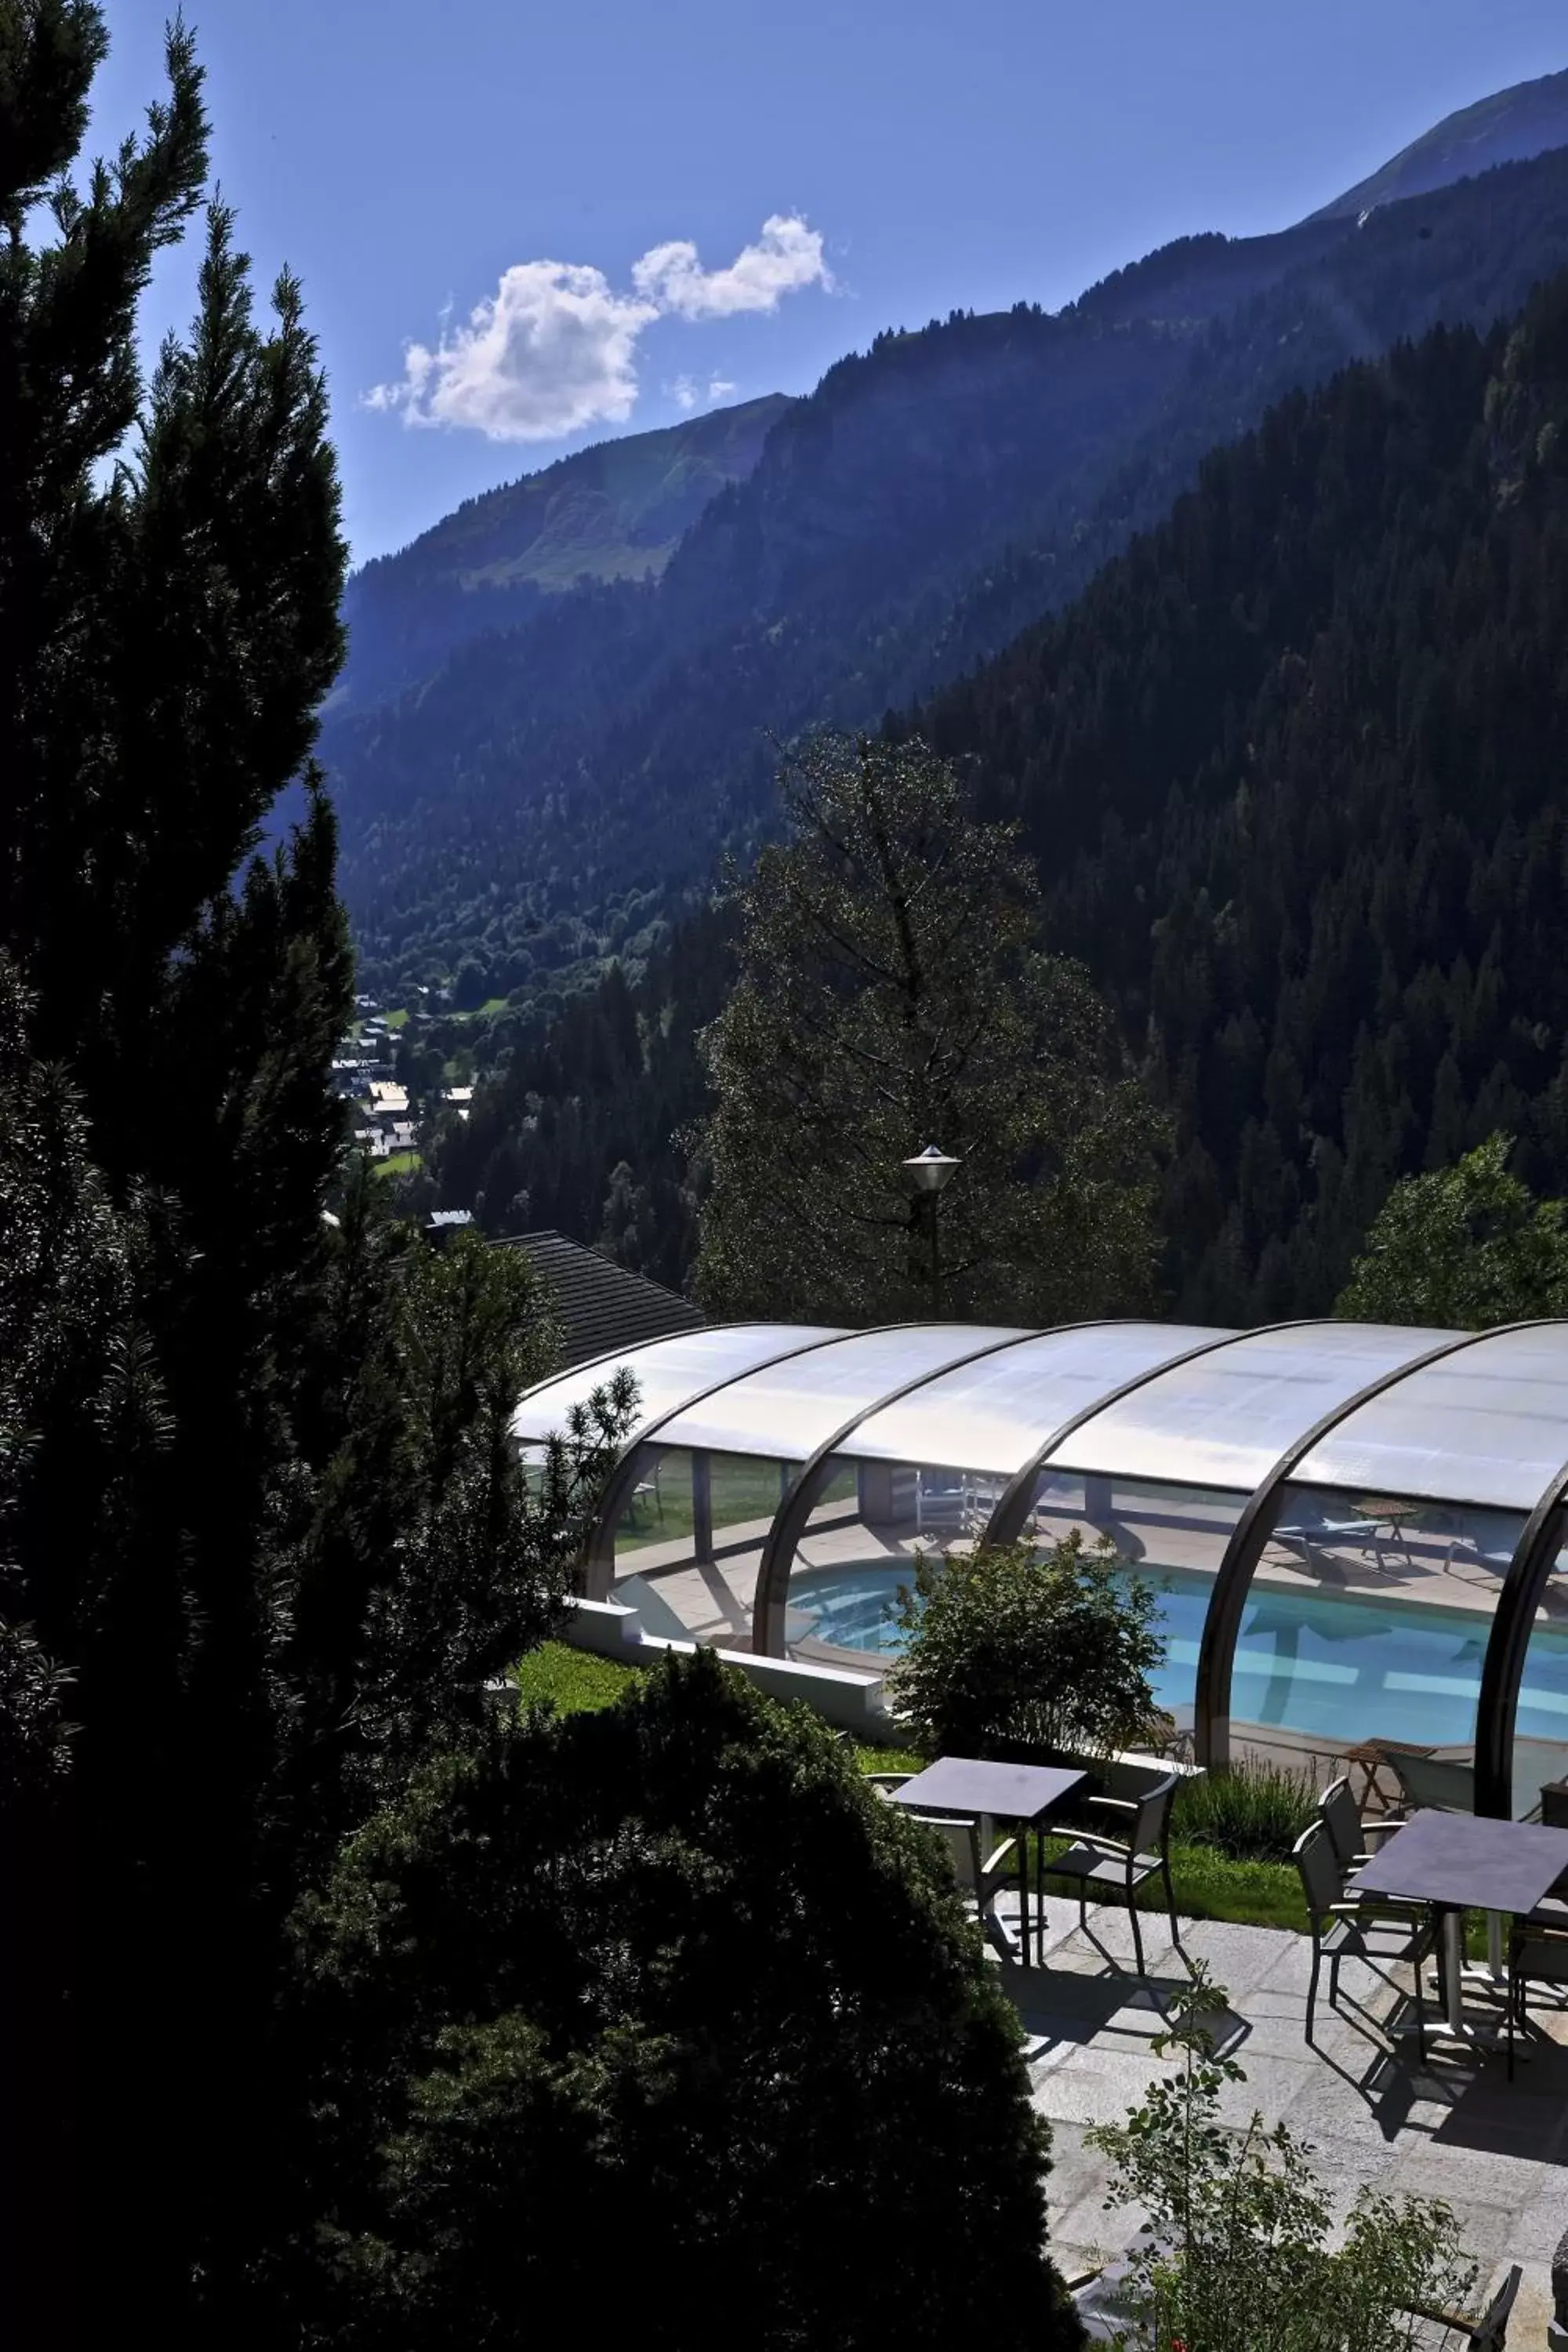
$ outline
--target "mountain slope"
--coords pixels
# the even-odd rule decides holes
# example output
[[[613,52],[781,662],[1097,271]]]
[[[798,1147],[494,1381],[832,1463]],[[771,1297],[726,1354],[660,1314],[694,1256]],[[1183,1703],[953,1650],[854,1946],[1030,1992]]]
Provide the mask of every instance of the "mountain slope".
[[[1373,205],[1422,194],[1502,163],[1530,160],[1550,150],[1568,145],[1568,69],[1507,89],[1447,117],[1367,178],[1310,217],[1318,223],[1339,216],[1356,216]]]
[[[414,683],[469,636],[516,626],[536,609],[540,594],[564,592],[584,578],[601,582],[657,577],[679,540],[715,494],[752,471],[769,431],[792,404],[785,395],[773,394],[662,429],[600,443],[512,483],[469,499],[398,553],[371,561],[351,577],[343,602],[351,651],[333,707],[363,703]]]
[[[540,997],[614,950],[639,958],[675,894],[702,884],[725,841],[743,847],[768,807],[774,739],[822,719],[864,725],[1000,647],[1037,614],[1063,603],[1194,477],[1203,450],[1250,425],[1274,399],[1443,319],[1485,326],[1568,258],[1568,154],[1559,152],[1374,213],[1363,227],[1348,217],[1215,253],[1201,239],[1121,274],[1055,319],[1026,309],[880,339],[779,416],[750,476],[711,499],[655,583],[600,583],[544,598],[521,626],[476,638],[395,702],[330,720],[322,746],[340,785],[345,886],[373,986],[439,976],[470,955],[497,992]]]
[[[1256,433],[1212,456],[1169,519],[1103,569],[1077,602],[909,721],[971,767],[982,808],[1018,821],[1045,878],[1050,944],[1079,955],[1110,998],[1178,1127],[1165,1206],[1173,1305],[1194,1318],[1245,1322],[1324,1311],[1394,1179],[1451,1160],[1500,1125],[1519,1134],[1521,1172],[1550,1193],[1568,1191],[1568,275],[1486,338],[1447,329],[1273,408]],[[438,1170],[446,1200],[476,1204],[492,1231],[540,1215],[679,1284],[690,1259],[694,1204],[678,1137],[703,1108],[694,1034],[722,1003],[728,975],[722,927],[708,912],[683,923],[632,990],[616,971],[478,1093],[468,1125],[449,1138]]]
[[[1052,943],[1087,961],[1177,1118],[1180,1143],[1168,1199],[1173,1285],[1182,1312],[1251,1321],[1323,1308],[1394,1178],[1448,1160],[1500,1126],[1523,1137],[1523,1172],[1558,1192],[1568,1180],[1568,278],[1558,278],[1511,331],[1436,333],[1273,411],[1257,435],[1211,457],[1168,521],[1101,572],[1084,597],[930,708],[922,723],[942,750],[973,761],[984,808],[1016,817],[1043,864]]]

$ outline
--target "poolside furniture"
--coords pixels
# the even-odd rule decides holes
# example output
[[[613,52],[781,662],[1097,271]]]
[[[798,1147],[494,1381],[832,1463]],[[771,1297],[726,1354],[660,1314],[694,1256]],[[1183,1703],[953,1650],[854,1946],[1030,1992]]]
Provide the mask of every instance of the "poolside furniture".
[[[1081,1788],[1086,1775],[1080,1769],[944,1756],[888,1793],[889,1801],[919,1816],[929,1816],[940,1824],[960,1817],[975,1823],[992,1820],[1016,1823],[1020,1915],[1021,1956],[1026,1964],[1030,1947],[1028,1831],[1038,1832],[1052,1811]],[[1037,1888],[1037,1944],[1043,1942],[1043,1894]]]
[[[1409,1549],[1405,1528],[1406,1521],[1419,1515],[1424,1506],[1409,1499],[1358,1496],[1354,1498],[1356,1509],[1376,1528],[1388,1528],[1388,1540],[1408,1555]]]
[[[1179,1776],[1172,1772],[1135,1799],[1103,1796],[1094,1799],[1096,1805],[1121,1817],[1127,1824],[1124,1839],[1096,1832],[1081,1833],[1066,1851],[1041,1864],[1042,1878],[1060,1877],[1078,1886],[1081,1926],[1087,1930],[1087,1903],[1091,1888],[1100,1898],[1119,1893],[1124,1897],[1131,1923],[1137,1974],[1146,1975],[1140,1922],[1135,1899],[1137,1888],[1158,1873],[1163,1882],[1173,1944],[1181,1950],[1169,1860],[1169,1820]]]
[[[1404,1756],[1426,1757],[1434,1752],[1432,1747],[1375,1738],[1349,1745],[1339,1752],[1352,1776],[1358,1768],[1363,1775],[1361,1790],[1352,1791],[1363,1816],[1371,1810],[1374,1797],[1383,1813],[1390,1813],[1398,1799],[1391,1799],[1380,1778],[1383,1773],[1394,1771],[1396,1759]]]
[[[1005,1958],[1016,1955],[995,1910],[996,1899],[1005,1887],[1019,1880],[1022,1867],[1020,1840],[1016,1834],[991,1844],[988,1820],[967,1816],[944,1817],[922,1811],[914,1817],[942,1837],[948,1847],[959,1886],[974,1903],[979,1922],[987,1937]]]
[[[1384,1539],[1380,1534],[1381,1521],[1369,1516],[1338,1520],[1317,1516],[1296,1524],[1278,1524],[1271,1529],[1269,1541],[1300,1548],[1306,1567],[1312,1568],[1314,1552],[1346,1544],[1360,1544],[1372,1549],[1381,1570]]]
[[[1338,2003],[1341,1964],[1345,1958],[1358,1958],[1385,1979],[1386,1964],[1409,1959],[1415,1970],[1415,2032],[1420,2053],[1426,2053],[1419,1965],[1432,1948],[1432,1933],[1423,1921],[1407,1922],[1393,1945],[1373,1946],[1370,1936],[1379,1928],[1392,1931],[1398,1923],[1347,1893],[1326,1824],[1320,1821],[1307,1826],[1291,1850],[1304,1892],[1312,1947],[1312,1960],[1307,2003],[1304,2038],[1310,2046],[1314,2040],[1315,2010],[1323,1961],[1329,1960],[1329,2001],[1331,2008]]]
[[[995,1910],[996,1897],[1016,1871],[1009,1871],[1008,1863],[1017,1861],[1018,1841],[1009,1837],[983,1855],[983,1847],[988,1841],[988,1824],[984,1817],[939,1815],[922,1811],[916,1817],[943,1836],[951,1852],[955,1875],[961,1887],[974,1899],[980,1922],[987,1936],[1005,1957],[1012,1957],[1011,1948]],[[864,1775],[879,1795],[889,1801],[917,1776],[906,1771]]]
[[[949,1528],[964,1534],[978,1533],[986,1514],[981,1490],[977,1482],[964,1475],[944,1476],[921,1469],[915,1478],[915,1515],[917,1530]]]
[[[1539,1913],[1516,1921],[1510,1939],[1507,2057],[1509,2079],[1512,2080],[1515,2056],[1515,2027],[1527,2025],[1526,1992],[1530,1983],[1551,1984],[1568,1990],[1568,1911],[1564,1911],[1560,1924],[1548,1923]]]
[[[1475,1801],[1475,1774],[1473,1763],[1436,1757],[1435,1754],[1391,1753],[1388,1763],[1399,1781],[1408,1814],[1423,1810],[1473,1814]]]
[[[1568,1867],[1568,1832],[1541,1825],[1427,1809],[1415,1812],[1393,1834],[1356,1877],[1357,1893],[1392,1895],[1429,1905],[1441,1922],[1447,2041],[1471,2046],[1496,2037],[1467,2023],[1463,2014],[1462,1915],[1468,1907],[1527,1919]]]
[[[1340,1777],[1320,1793],[1317,1808],[1327,1830],[1341,1871],[1347,1875],[1371,1859],[1373,1839],[1388,1833],[1395,1824],[1385,1818],[1369,1822],[1364,1821],[1351,1791],[1348,1775]]]
[[[651,1501],[655,1507],[659,1522],[664,1523],[660,1481],[660,1465],[656,1465],[649,1476],[637,1482],[633,1488],[631,1502],[634,1514],[637,1504]]]
[[[1522,2278],[1521,2266],[1515,2264],[1510,2267],[1500,2288],[1479,2316],[1472,2318],[1460,2314],[1413,2305],[1405,2307],[1415,2316],[1435,2322],[1471,2352],[1505,2352],[1509,2322]]]

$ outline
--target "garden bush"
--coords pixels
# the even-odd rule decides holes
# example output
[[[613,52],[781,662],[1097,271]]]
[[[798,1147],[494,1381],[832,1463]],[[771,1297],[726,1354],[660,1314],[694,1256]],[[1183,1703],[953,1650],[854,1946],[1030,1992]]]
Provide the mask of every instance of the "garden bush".
[[[1153,1623],[1159,1602],[1153,1585],[1128,1575],[1109,1542],[1089,1550],[1077,1531],[1044,1552],[1027,1543],[916,1557],[913,1586],[900,1594],[900,1618],[908,1645],[891,1677],[896,1707],[921,1752],[1016,1759],[1067,1750],[1098,1756],[1149,1744],[1168,1733],[1169,1722],[1155,1699],[1150,1677],[1163,1659],[1163,1643]]]
[[[1216,2051],[1216,2028],[1229,2003],[1201,1966],[1173,2000],[1168,2029],[1151,2044],[1155,2054],[1177,2056],[1177,2073],[1151,2084],[1145,2102],[1121,2123],[1093,2127],[1086,2139],[1117,2167],[1107,2205],[1141,2205],[1149,2219],[1122,2299],[1132,2325],[1112,2340],[1125,2352],[1384,2352],[1426,2342],[1415,2308],[1460,2308],[1475,2285],[1478,2267],[1458,2249],[1455,2215],[1441,2200],[1384,2197],[1363,2189],[1352,2208],[1336,2247],[1329,2191],[1311,2164],[1311,2150],[1282,2124],[1267,2130],[1258,2113],[1238,2130],[1218,2123],[1222,2088],[1246,2079],[1244,2067]]]
[[[1082,2332],[1045,2252],[1047,2130],[1032,2108],[1017,2021],[960,1900],[944,1849],[866,1788],[845,1745],[803,1712],[773,1706],[701,1648],[632,1679],[613,1706],[559,1717],[544,1707],[494,1723],[478,1752],[433,1763],[349,1844],[323,1895],[300,1915],[301,2030],[314,2053],[307,2168],[314,2193],[273,2273],[286,2309],[271,2339],[344,2352],[445,2352],[531,2340],[540,2313],[579,2314],[592,2341],[681,2352],[717,2330],[752,2352],[921,2352],[977,2340],[1005,2352],[1067,2352]]]
[[[1307,1777],[1276,1763],[1244,1760],[1213,1769],[1181,1787],[1173,1811],[1173,1834],[1190,1844],[1209,1847],[1237,1862],[1284,1862],[1289,1860],[1295,1842],[1315,1815],[1315,1790]]]

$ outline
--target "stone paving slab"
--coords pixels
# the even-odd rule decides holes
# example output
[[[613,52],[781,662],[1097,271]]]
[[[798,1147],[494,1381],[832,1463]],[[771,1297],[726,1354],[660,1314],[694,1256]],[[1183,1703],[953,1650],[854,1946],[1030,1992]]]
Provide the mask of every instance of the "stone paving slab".
[[[1180,1921],[1181,1949],[1207,1962],[1232,1999],[1223,2045],[1247,2071],[1222,2097],[1224,2120],[1240,2126],[1257,2107],[1268,2126],[1282,2120],[1307,2140],[1342,2211],[1363,2185],[1389,2193],[1444,2197],[1458,2216],[1462,2242],[1483,2265],[1485,2289],[1515,2260],[1526,2273],[1509,2336],[1510,2352],[1544,2352],[1551,2307],[1549,2258],[1568,2223],[1568,2010],[1531,2011],[1534,2030],[1511,2086],[1500,2053],[1417,2063],[1413,2042],[1390,2043],[1384,2028],[1410,1978],[1396,1969],[1394,1988],[1357,1963],[1343,1966],[1344,2013],[1336,2015],[1320,1993],[1315,2049],[1303,2038],[1310,1951],[1307,1939],[1269,1929]],[[1053,2251],[1069,2275],[1118,2257],[1143,2220],[1135,2208],[1106,2208],[1107,2162],[1083,2144],[1089,2125],[1118,2119],[1173,2062],[1158,2059],[1150,2045],[1163,2023],[1159,2005],[1183,1981],[1183,1963],[1162,1920],[1144,1919],[1149,1981],[1133,1979],[1127,1917],[1107,1906],[1090,1916],[1098,1945],[1079,1931],[1076,1904],[1047,1898],[1044,1966],[997,1965],[1027,2034],[1035,2105],[1053,2125],[1054,2167],[1048,2188]]]

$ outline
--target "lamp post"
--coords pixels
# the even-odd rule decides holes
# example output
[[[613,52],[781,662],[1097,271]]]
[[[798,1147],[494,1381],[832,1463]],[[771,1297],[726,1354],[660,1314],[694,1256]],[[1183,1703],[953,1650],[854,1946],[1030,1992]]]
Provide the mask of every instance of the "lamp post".
[[[902,1162],[914,1187],[916,1202],[928,1196],[931,1239],[931,1277],[933,1321],[941,1318],[941,1287],[939,1196],[961,1161],[930,1143],[921,1151]]]

